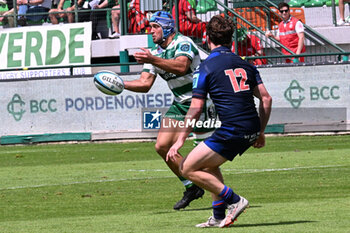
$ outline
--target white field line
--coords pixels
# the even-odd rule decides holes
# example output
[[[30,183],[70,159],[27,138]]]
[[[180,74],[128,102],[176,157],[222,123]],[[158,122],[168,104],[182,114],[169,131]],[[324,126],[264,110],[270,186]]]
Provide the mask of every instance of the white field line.
[[[221,169],[224,171],[236,171],[232,174],[240,174],[253,173],[266,172],[285,171],[297,170],[304,169],[313,169],[328,168],[341,167],[345,165],[322,165],[320,166],[311,166],[303,167],[285,168],[266,169]]]
[[[152,177],[130,178],[108,179],[89,181],[80,181],[64,183],[54,184],[43,184],[28,186],[18,186],[12,187],[0,188],[0,191],[21,189],[30,188],[50,187],[55,186],[65,186],[79,184],[102,183],[109,182],[113,182],[133,180],[161,179],[174,178],[176,177],[172,176],[162,176],[160,177]],[[226,172],[230,172],[230,174],[239,174],[260,173],[267,172],[284,171],[288,171],[306,169],[332,168],[344,166],[345,165],[323,165],[319,166],[314,166],[300,167],[286,168],[264,169],[221,169]],[[121,171],[134,172],[167,172],[170,170],[160,169],[151,169],[145,170],[129,169],[127,170],[123,170]]]

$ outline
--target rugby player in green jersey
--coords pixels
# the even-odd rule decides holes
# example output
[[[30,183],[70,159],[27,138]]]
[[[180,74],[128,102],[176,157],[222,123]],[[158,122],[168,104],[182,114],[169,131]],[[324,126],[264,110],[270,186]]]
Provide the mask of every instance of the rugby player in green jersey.
[[[144,64],[140,78],[132,81],[125,81],[125,89],[136,92],[141,92],[145,93],[149,91],[153,84],[157,75],[161,76],[167,83],[174,96],[174,101],[165,115],[162,120],[161,127],[158,133],[155,148],[158,154],[165,160],[166,156],[171,145],[175,143],[179,135],[181,124],[174,124],[178,121],[183,121],[190,106],[192,95],[192,76],[195,69],[200,63],[200,58],[198,48],[190,38],[176,33],[174,20],[169,13],[162,11],[155,12],[149,21],[153,40],[156,45],[152,50],[145,49],[141,52],[137,52],[133,55],[138,62]],[[188,206],[190,202],[203,196],[204,190],[200,188],[188,180],[182,177],[179,172],[180,158],[173,161],[166,161],[167,165],[172,171],[182,182],[186,188],[183,198],[175,204],[174,209],[178,210]]]

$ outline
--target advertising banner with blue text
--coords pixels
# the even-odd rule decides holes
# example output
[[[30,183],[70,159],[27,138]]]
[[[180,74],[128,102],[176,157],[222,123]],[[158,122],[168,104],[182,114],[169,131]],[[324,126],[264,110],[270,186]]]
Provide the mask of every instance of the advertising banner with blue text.
[[[140,135],[146,134],[147,130],[159,130],[159,117],[172,104],[173,96],[164,80],[158,77],[149,93],[136,93],[125,90],[119,95],[113,96],[103,94],[95,87],[92,76],[81,78],[58,78],[35,80],[0,80],[0,136],[11,135],[80,132],[103,133],[116,133],[120,135],[126,132],[134,132]],[[260,70],[264,83],[273,99],[273,108],[269,124],[281,124],[285,133],[294,132],[346,131],[350,130],[350,64],[346,65],[266,68]],[[120,75],[123,80],[139,79],[139,74]]]
[[[165,81],[160,78],[156,80],[150,92],[146,93],[136,93],[125,90],[119,95],[113,96],[104,94],[97,89],[93,82],[93,77],[88,78],[67,78],[34,80],[11,82],[0,82],[0,107],[1,105],[0,117],[2,122],[0,125],[0,136],[9,135],[79,132],[123,132],[127,131],[136,132],[141,132],[143,127],[142,118],[142,109],[149,108],[167,108],[172,104],[173,98],[171,93]],[[120,76],[125,80],[138,78],[138,75],[128,75],[128,77]]]
[[[340,64],[336,65],[313,65],[309,66],[277,67],[260,69],[260,73],[267,89],[270,93],[273,99],[273,107],[269,124],[283,124],[285,128],[285,132],[294,132],[345,131],[350,129],[350,64]]]

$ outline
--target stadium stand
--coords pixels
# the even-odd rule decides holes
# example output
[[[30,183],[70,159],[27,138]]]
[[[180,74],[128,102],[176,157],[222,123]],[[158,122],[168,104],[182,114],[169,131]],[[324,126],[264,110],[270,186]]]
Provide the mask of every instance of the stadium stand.
[[[2,15],[9,10],[7,5],[4,1],[1,5],[0,3],[0,26],[4,25],[3,24],[2,22],[5,17],[1,17],[1,15]]]
[[[140,0],[132,0],[130,3],[128,13],[128,18],[129,22],[128,33],[136,34],[139,33],[145,33],[149,32],[150,28],[149,27],[149,23],[147,17],[147,12],[142,11],[140,7]]]
[[[242,18],[236,17],[237,28],[247,28],[247,35],[253,35],[259,38],[267,56],[276,56],[280,55],[275,51],[280,50],[279,45],[267,40],[261,32],[267,29],[275,31],[280,20],[277,10],[272,4],[280,2],[276,0],[270,1],[252,1],[230,0],[228,6],[232,10]],[[333,27],[330,32],[328,27],[332,27],[332,7],[327,7],[329,2],[324,1],[322,7],[305,7],[305,3],[311,1],[299,0],[292,0],[291,4],[297,1],[299,5],[295,4],[296,7],[291,7],[291,14],[312,29],[318,29],[312,33],[314,36],[323,35],[327,35],[326,40],[334,41],[347,51],[347,45],[345,36],[333,36],[341,33]],[[79,5],[78,10],[78,22],[93,21],[93,39],[101,38],[106,39],[98,43],[92,42],[92,51],[98,51],[98,59],[103,56],[101,53],[102,49],[97,49],[104,44],[110,44],[106,41],[113,33],[110,15],[113,5],[108,4],[108,6],[101,9],[94,9],[89,13],[89,3],[87,0],[84,5]],[[126,14],[121,11],[121,17],[125,17],[121,21],[121,29],[126,28],[126,30],[120,30],[121,34],[146,34],[149,30],[147,20],[147,12],[142,12],[140,6],[140,0],[132,0],[129,5],[128,13]],[[203,1],[199,1],[196,7],[196,14],[203,22],[207,22],[212,15],[226,11],[222,6],[222,0],[217,1],[213,0],[207,0]],[[317,51],[320,53],[327,53],[332,50],[320,48],[319,44],[323,44],[326,39],[322,38],[321,41],[310,36],[307,40],[307,51],[314,53]],[[170,11],[173,7],[173,1],[167,0],[164,3],[164,9]],[[116,35],[118,39],[110,45],[116,48],[109,51],[118,51],[119,45],[119,39]],[[198,45],[205,49],[200,38],[192,37],[198,44]],[[107,52],[106,57],[118,57],[119,53],[114,56]],[[196,1],[190,0],[191,4],[195,4]],[[232,12],[228,11],[229,16],[233,16]],[[266,5],[262,5],[261,2],[266,2]],[[349,30],[343,28],[342,32]],[[332,34],[333,29],[337,32]],[[348,13],[348,9],[346,9],[346,16]],[[94,62],[94,52],[92,55]],[[128,55],[132,58],[132,53]],[[68,4],[69,0],[64,2]],[[2,21],[2,27],[5,27]],[[102,4],[103,0],[98,3]],[[270,61],[275,59],[267,59]],[[40,20],[39,24],[43,23]],[[123,2],[123,4],[130,1]]]
[[[72,13],[68,13],[65,11],[74,11],[74,9],[75,7],[73,2],[69,0],[60,0],[58,5],[56,9],[56,7],[53,7],[49,12],[49,17],[52,24],[57,24],[60,22],[64,22],[73,23],[74,21],[74,17]],[[51,14],[55,12],[60,13],[58,14]]]
[[[203,39],[203,43],[205,43],[206,31],[206,22],[204,22],[197,17],[195,8],[192,7],[188,0],[180,0],[178,3],[178,7],[179,23],[178,27],[180,32],[185,35],[188,36],[195,38]],[[174,4],[172,11],[172,15],[176,15],[176,8]]]

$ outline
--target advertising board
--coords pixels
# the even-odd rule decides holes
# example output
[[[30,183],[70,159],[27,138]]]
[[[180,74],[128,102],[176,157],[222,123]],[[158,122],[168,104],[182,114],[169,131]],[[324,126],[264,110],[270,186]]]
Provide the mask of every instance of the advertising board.
[[[79,23],[60,25],[53,25],[41,26],[39,31],[37,26],[28,27],[12,28],[0,31],[0,55],[1,59],[0,66],[0,70],[5,70],[0,73],[0,80],[9,79],[24,79],[29,78],[61,76],[70,75],[69,68],[51,68],[57,66],[82,65],[86,65],[90,64],[91,56],[91,21],[84,23]],[[82,67],[73,69],[73,74],[90,74],[91,67],[87,68]],[[44,69],[27,70],[32,67]],[[46,70],[45,67],[51,67]]]

